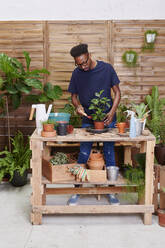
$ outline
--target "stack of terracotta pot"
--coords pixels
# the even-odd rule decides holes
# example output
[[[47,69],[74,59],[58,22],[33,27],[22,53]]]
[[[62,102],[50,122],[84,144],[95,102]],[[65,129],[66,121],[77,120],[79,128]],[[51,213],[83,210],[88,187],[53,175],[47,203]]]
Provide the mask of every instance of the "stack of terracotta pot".
[[[105,164],[104,157],[103,159],[103,154],[100,152],[96,150],[92,150],[89,158],[87,163],[89,168],[89,169],[94,170],[102,170]]]

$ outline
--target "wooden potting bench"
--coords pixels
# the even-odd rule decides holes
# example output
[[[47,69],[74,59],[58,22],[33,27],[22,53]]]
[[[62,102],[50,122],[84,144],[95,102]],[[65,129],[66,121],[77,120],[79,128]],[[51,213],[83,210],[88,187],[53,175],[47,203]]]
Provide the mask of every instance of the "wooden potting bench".
[[[53,138],[47,138],[39,136],[35,130],[30,139],[30,144],[32,152],[31,166],[32,170],[32,176],[31,180],[32,190],[31,203],[32,205],[31,222],[36,225],[42,223],[42,214],[77,214],[84,213],[82,214],[105,213],[140,213],[144,214],[144,224],[148,225],[152,223],[152,214],[154,211],[154,206],[152,205],[153,191],[153,175],[154,155],[155,137],[151,133],[147,136],[140,136],[131,139],[129,136],[121,136],[117,133],[117,129],[113,129],[106,133],[98,134],[92,134],[83,129],[76,128],[73,133],[65,136],[57,136]],[[75,206],[61,205],[46,205],[46,195],[53,194],[102,194],[123,192],[127,191],[124,182],[120,177],[117,181],[113,182],[107,180],[104,184],[99,182],[100,181],[94,183],[95,187],[91,187],[91,183],[86,183],[84,188],[82,183],[75,181],[69,183],[72,184],[82,184],[82,186],[78,188],[60,187],[62,188],[46,188],[47,184],[51,185],[51,182],[42,176],[42,159],[50,156],[50,145],[56,142],[92,142],[90,141],[96,142],[113,141],[119,143],[138,144],[140,145],[140,152],[146,152],[145,182],[145,199],[143,204],[131,205],[121,205],[117,206],[111,205],[79,205]],[[125,152],[125,156],[129,156],[128,160],[130,160],[130,153]]]

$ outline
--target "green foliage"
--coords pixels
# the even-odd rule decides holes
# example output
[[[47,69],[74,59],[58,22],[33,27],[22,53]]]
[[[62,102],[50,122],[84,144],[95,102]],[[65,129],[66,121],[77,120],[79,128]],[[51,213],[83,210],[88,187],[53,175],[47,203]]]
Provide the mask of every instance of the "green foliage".
[[[139,197],[142,197],[144,195],[145,183],[145,169],[146,153],[137,153],[134,158],[138,165],[136,166],[138,167],[132,167],[132,166],[128,164],[129,165],[124,165],[125,171],[124,176],[126,179],[128,187],[128,191],[131,191],[131,186],[137,186],[136,192],[138,192]]]
[[[61,152],[57,152],[53,157],[54,158],[50,159],[50,163],[51,161],[52,165],[57,165],[66,164],[70,161],[69,160],[66,154]]]
[[[144,39],[145,43],[143,47],[142,48],[143,53],[144,51],[148,51],[153,52],[154,50],[154,46],[156,38],[158,34],[159,33],[155,30],[147,30],[144,35]],[[155,38],[152,42],[148,42],[147,39],[147,35],[150,34],[155,34]]]
[[[93,110],[94,113],[90,115],[92,115],[92,119],[95,121],[103,121],[103,120],[106,115],[104,112],[106,107],[106,106],[110,107],[110,104],[108,102],[111,100],[106,97],[101,97],[102,93],[103,95],[104,90],[99,91],[101,92],[95,93],[96,98],[93,98],[91,101],[91,103],[89,107],[90,110]]]
[[[68,98],[68,102],[69,103],[65,104],[64,108],[59,109],[58,112],[67,113],[71,114],[70,120],[69,124],[74,126],[75,127],[79,127],[81,126],[81,122],[82,122],[81,116],[77,115],[76,110],[75,112],[75,108],[71,101],[71,97]]]
[[[127,106],[121,103],[118,105],[118,107],[116,113],[117,118],[117,122],[120,123],[121,122],[125,122],[127,118],[127,113],[126,115],[125,111],[128,110]]]
[[[147,104],[146,106],[143,102],[137,105],[133,103],[132,104],[133,109],[135,109],[136,113],[138,119],[140,119],[144,118],[146,113],[147,113]]]
[[[55,121],[49,119],[46,121],[42,122],[43,126],[45,124],[55,124]]]
[[[11,152],[7,150],[7,147],[4,151],[0,152],[0,157],[1,155],[0,162],[0,182],[6,174],[9,174],[10,176],[10,180],[12,180],[13,176],[15,170],[18,170],[21,175],[23,175],[24,171],[30,167],[31,149],[30,151],[29,140],[25,145],[23,135],[19,130],[18,132],[13,139],[12,137],[11,140],[12,146],[12,150]]]
[[[4,98],[5,94],[11,101],[13,108],[18,108],[21,102],[22,95],[24,94],[28,94],[32,91],[32,87],[33,88],[41,90],[42,88],[42,82],[38,79],[42,78],[41,74],[49,74],[49,72],[45,69],[44,68],[40,70],[31,70],[30,72],[30,65],[31,59],[28,52],[24,52],[24,58],[26,62],[26,69],[24,69],[23,65],[20,61],[15,58],[10,57],[7,55],[3,53],[0,54],[0,70],[1,74],[0,81],[0,89],[3,93],[0,96],[1,96],[0,101],[0,105],[4,106]]]
[[[145,99],[148,105],[148,107],[150,111],[150,119],[147,120],[147,126],[156,138],[156,142],[159,143],[160,137],[160,123],[163,112],[165,108],[165,98],[159,99],[159,93],[158,88],[157,86],[153,86],[151,95],[147,95]]]
[[[123,54],[122,59],[123,63],[124,63],[129,67],[135,67],[137,62],[138,56],[137,52],[133,51],[134,50],[130,50],[128,51],[127,51]]]
[[[161,117],[160,124],[160,142],[164,147],[165,145],[165,116],[164,113]]]

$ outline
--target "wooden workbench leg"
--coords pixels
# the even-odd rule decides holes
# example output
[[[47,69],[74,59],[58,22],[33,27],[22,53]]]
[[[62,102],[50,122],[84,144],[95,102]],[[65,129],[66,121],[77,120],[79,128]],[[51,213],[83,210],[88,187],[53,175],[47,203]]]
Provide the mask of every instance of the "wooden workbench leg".
[[[31,220],[32,224],[36,224],[35,225],[43,223],[42,222],[42,213],[39,213],[34,210],[35,206],[42,205],[42,199],[43,187],[41,183],[42,183],[42,167],[41,169],[42,161],[42,152],[43,146],[42,141],[35,139],[30,141],[30,147],[32,151],[32,160],[31,158],[32,176],[31,180],[32,188],[32,201],[31,199],[32,205],[32,209]]]
[[[43,187],[42,201],[42,205],[46,205],[46,184],[44,184]]]
[[[154,150],[155,142],[153,141],[147,141],[146,150],[146,160],[145,177],[145,205],[152,205],[153,195],[153,176],[154,170],[153,172],[154,162]],[[144,213],[144,224],[148,225],[152,224],[152,213]]]
[[[45,158],[45,159],[50,157],[51,153],[51,147],[44,144],[43,154],[43,158]]]
[[[128,164],[132,165],[131,152],[131,146],[124,146],[124,164]]]
[[[140,147],[140,153],[145,153],[146,151],[146,142],[141,142]]]

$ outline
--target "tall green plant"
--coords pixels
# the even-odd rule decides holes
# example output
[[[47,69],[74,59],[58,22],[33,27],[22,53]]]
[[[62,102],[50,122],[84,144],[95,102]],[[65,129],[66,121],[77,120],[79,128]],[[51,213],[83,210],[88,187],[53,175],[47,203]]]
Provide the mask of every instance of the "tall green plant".
[[[10,102],[14,109],[19,108],[23,94],[28,95],[26,100],[34,103],[39,102],[47,102],[52,101],[55,99],[59,99],[62,94],[62,90],[58,85],[53,86],[52,84],[48,82],[43,86],[42,79],[44,74],[50,74],[49,71],[44,68],[40,69],[36,69],[32,70],[30,69],[31,59],[28,52],[24,51],[23,53],[25,62],[25,68],[23,65],[18,59],[10,57],[2,52],[0,55],[0,73],[1,71],[0,80],[0,91],[2,92],[0,95],[0,107],[4,108],[4,96],[7,96]],[[30,95],[33,88],[34,88],[40,91],[37,95]]]
[[[0,156],[2,156],[0,159],[0,181],[1,181],[3,177],[7,174],[11,175],[10,176],[10,180],[12,180],[13,176],[15,170],[19,171],[20,174],[23,175],[24,171],[30,167],[31,149],[30,151],[29,140],[26,144],[24,141],[23,135],[19,130],[18,133],[13,137],[15,138],[11,138],[12,147],[12,151],[11,152],[7,150],[7,147],[4,151],[0,152]]]
[[[158,144],[160,137],[160,125],[161,117],[165,108],[165,98],[159,99],[159,91],[157,86],[153,86],[151,95],[147,95],[145,99],[148,105],[148,107],[150,111],[150,119],[147,120],[147,125],[150,130],[154,135],[156,137],[156,141]]]
[[[3,53],[0,54],[0,70],[1,74],[0,81],[0,90],[3,92],[0,95],[1,106],[3,103],[3,97],[6,95],[11,101],[12,106],[16,109],[17,108],[18,108],[21,102],[21,98],[23,94],[29,94],[32,90],[32,88],[39,89],[37,90],[42,90],[42,82],[39,80],[42,78],[41,74],[49,74],[49,72],[44,68],[40,70],[30,70],[30,67],[31,59],[28,52],[25,51],[23,52],[26,65],[24,69],[23,65],[18,59],[10,57],[7,55]]]

